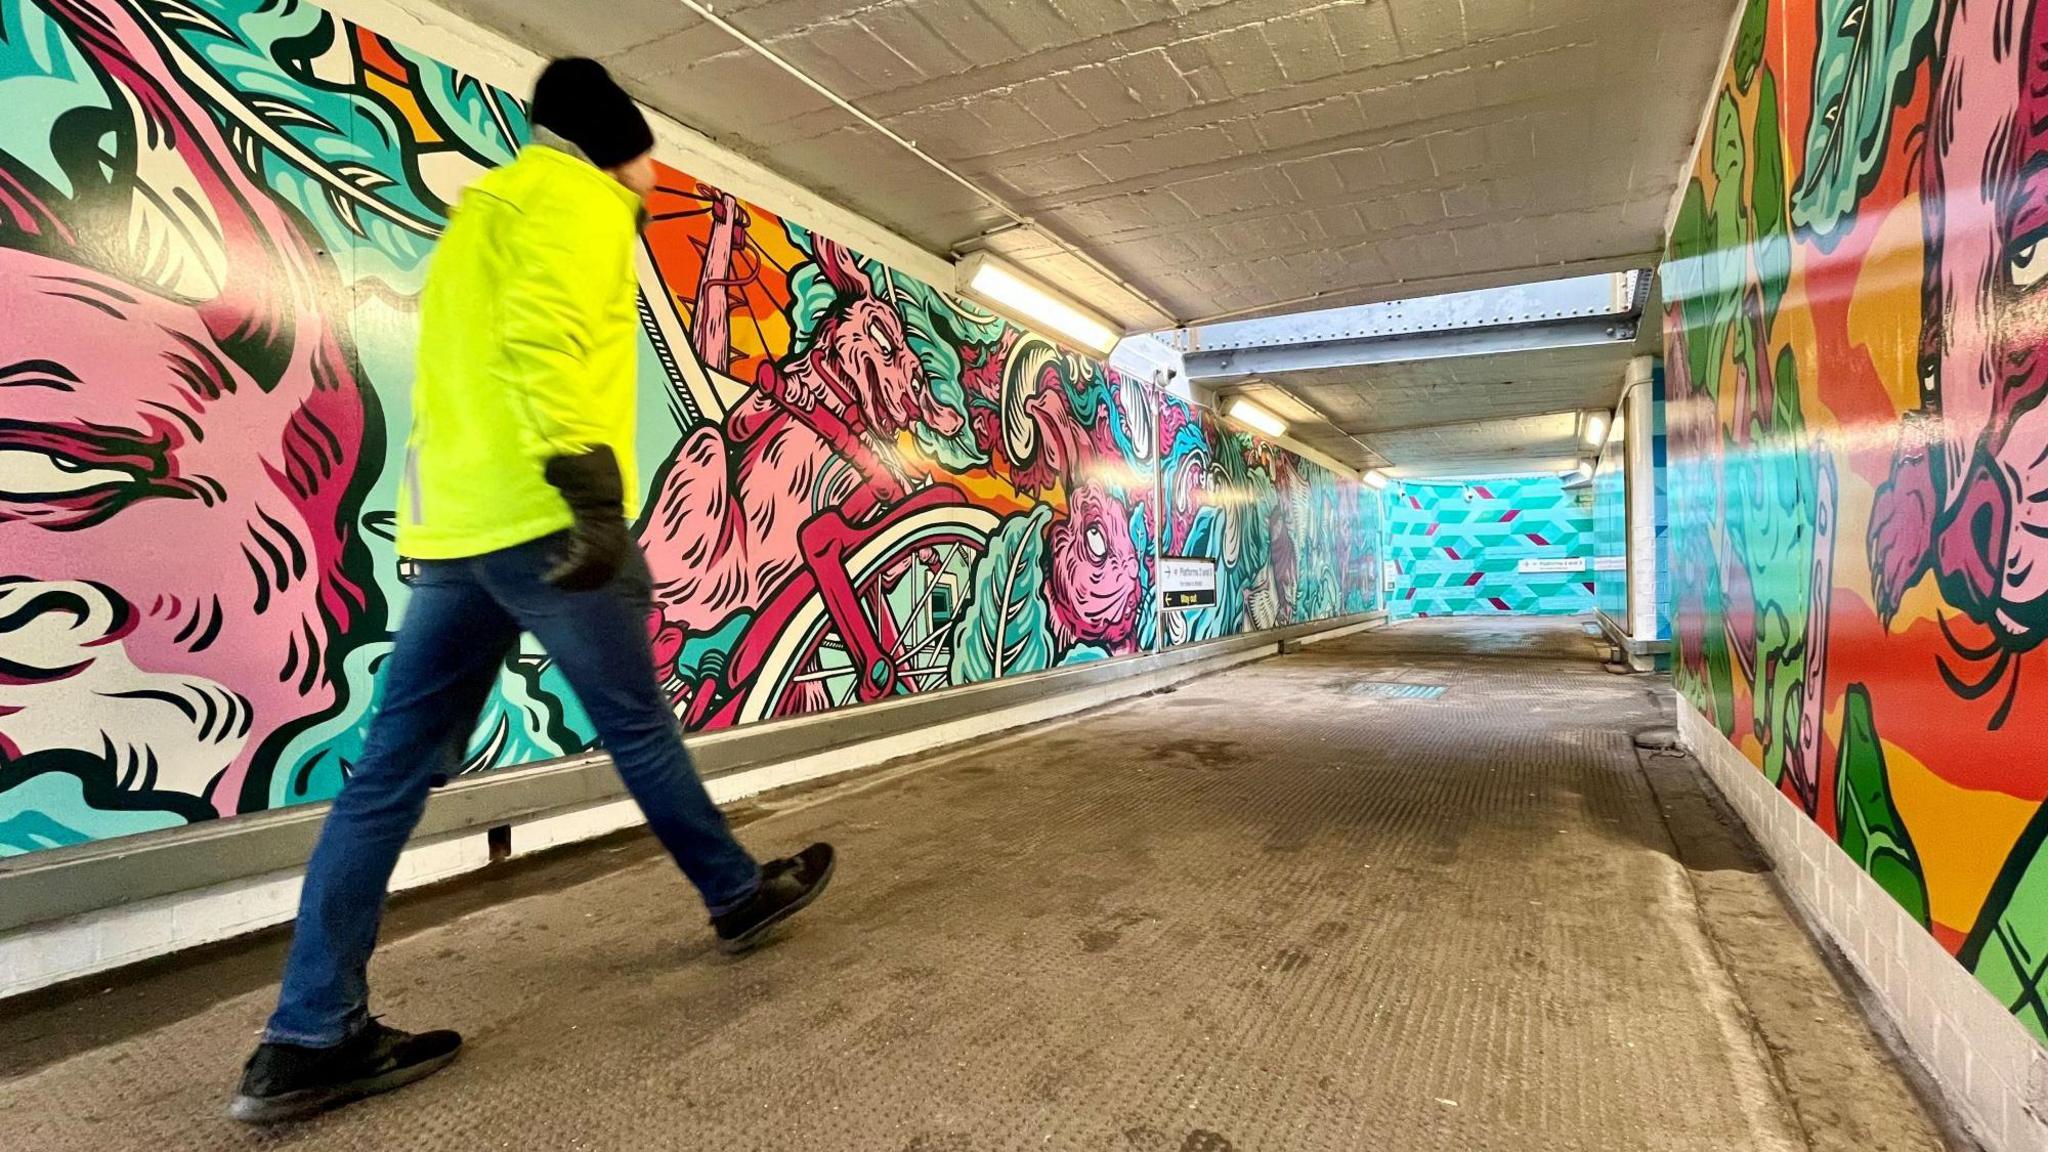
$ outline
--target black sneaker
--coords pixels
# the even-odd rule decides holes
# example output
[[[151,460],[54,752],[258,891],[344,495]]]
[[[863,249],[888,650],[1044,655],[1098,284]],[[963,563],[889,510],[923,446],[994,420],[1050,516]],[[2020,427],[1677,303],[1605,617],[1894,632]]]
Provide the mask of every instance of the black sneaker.
[[[249,1060],[229,1114],[238,1121],[261,1124],[301,1119],[354,1100],[392,1090],[431,1075],[453,1061],[459,1052],[462,1038],[454,1031],[434,1031],[415,1035],[386,1026],[375,1019],[352,1039],[330,1049],[273,1043],[262,1043]]]
[[[762,866],[762,883],[756,894],[738,908],[712,918],[720,949],[731,956],[746,952],[761,944],[774,926],[810,904],[824,890],[831,877],[836,857],[830,844],[815,843],[794,856],[771,861]]]

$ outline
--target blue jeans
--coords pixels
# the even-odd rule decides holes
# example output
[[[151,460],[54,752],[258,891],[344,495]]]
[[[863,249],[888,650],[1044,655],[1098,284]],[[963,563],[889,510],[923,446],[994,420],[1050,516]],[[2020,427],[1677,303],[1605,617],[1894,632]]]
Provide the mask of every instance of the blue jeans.
[[[266,1041],[320,1047],[341,1044],[368,1020],[366,975],[389,881],[400,852],[421,817],[435,776],[447,770],[446,748],[467,739],[521,631],[532,631],[568,680],[654,834],[693,883],[714,916],[748,899],[761,882],[758,865],[737,842],[691,766],[678,723],[656,681],[646,624],[651,602],[651,579],[638,553],[610,587],[587,593],[563,592],[542,579],[561,538],[551,537],[476,558],[421,563],[408,610],[385,669],[381,707],[372,722],[363,754],[331,807],[309,864],[278,1006],[265,1032]]]

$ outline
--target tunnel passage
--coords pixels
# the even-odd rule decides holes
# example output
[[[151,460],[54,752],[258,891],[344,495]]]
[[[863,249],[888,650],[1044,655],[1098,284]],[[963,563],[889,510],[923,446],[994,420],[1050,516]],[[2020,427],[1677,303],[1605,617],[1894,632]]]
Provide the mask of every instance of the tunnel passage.
[[[829,836],[844,857],[835,891],[775,948],[739,964],[717,961],[686,892],[658,859],[478,911],[391,942],[376,962],[377,1009],[401,1023],[463,1022],[472,1037],[466,1058],[436,1080],[317,1122],[296,1135],[298,1147],[660,1147],[795,1148],[1440,1149],[1482,1147],[1689,1150],[1802,1148],[1800,1105],[1752,1038],[1750,1008],[1714,949],[1661,797],[1634,750],[1634,730],[1669,723],[1656,681],[1605,673],[1581,621],[1420,621],[1307,648],[1110,709],[777,806],[742,830],[762,850]],[[9,1079],[0,1090],[10,1137],[40,1150],[258,1146],[215,1111],[270,992],[262,988]],[[1846,1075],[1877,1103],[1829,1129],[1843,1148],[1877,1130],[1901,1148],[1933,1148],[1915,1103],[1844,1000],[1811,1007],[1826,971],[1765,886],[1780,983],[1802,990],[1793,1050],[1864,1053]],[[1436,698],[1379,698],[1354,689],[1379,682],[1441,687]],[[1761,883],[1754,857],[1728,852],[1710,873]],[[1722,842],[1732,834],[1707,813],[1684,837]]]

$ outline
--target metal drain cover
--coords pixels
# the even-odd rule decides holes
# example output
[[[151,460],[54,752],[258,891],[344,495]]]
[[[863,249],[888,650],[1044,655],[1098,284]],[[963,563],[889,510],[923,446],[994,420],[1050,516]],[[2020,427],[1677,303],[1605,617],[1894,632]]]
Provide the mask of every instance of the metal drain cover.
[[[1389,699],[1407,699],[1430,700],[1442,696],[1446,690],[1446,686],[1399,682],[1369,681],[1352,684],[1348,689],[1348,693],[1355,696]]]

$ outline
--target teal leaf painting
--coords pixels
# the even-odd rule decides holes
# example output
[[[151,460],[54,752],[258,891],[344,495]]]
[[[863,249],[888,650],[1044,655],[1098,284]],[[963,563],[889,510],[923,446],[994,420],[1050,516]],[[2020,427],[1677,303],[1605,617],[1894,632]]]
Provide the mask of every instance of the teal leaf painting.
[[[0,117],[0,151],[49,183],[61,197],[74,197],[90,191],[76,186],[56,153],[57,135],[49,130],[52,123],[81,123],[71,114],[88,109],[111,113],[115,102],[96,73],[68,37],[63,26],[34,3],[0,4],[0,97],[0,105],[19,111]]]
[[[1103,661],[1110,658],[1110,652],[1094,644],[1082,643],[1077,645],[1059,661],[1059,667],[1073,667]]]
[[[0,793],[0,857],[4,857],[184,825],[198,814],[181,813],[167,803],[165,807],[151,807],[148,794],[123,794],[120,808],[108,803],[104,796],[89,799],[83,779],[66,771],[45,772]],[[189,810],[196,805],[192,797],[169,795],[162,797]]]
[[[491,87],[474,76],[442,64],[403,45],[392,44],[392,53],[411,67],[419,80],[417,92],[424,110],[439,130],[482,165],[493,166],[511,162],[531,133],[523,104],[509,92]]]
[[[953,627],[950,679],[953,684],[967,684],[1046,669],[1053,664],[1053,642],[1044,592],[1046,535],[1053,511],[1051,505],[1042,505],[1008,519],[990,540],[988,552],[977,561],[972,576],[972,586]]]
[[[921,281],[874,264],[874,274],[886,278],[890,298],[904,322],[907,344],[922,366],[932,399],[958,416],[957,431],[948,436],[921,419],[912,430],[921,451],[954,471],[964,471],[989,462],[976,443],[969,416],[960,349],[967,347],[993,348],[1000,340],[1005,325],[997,318],[949,297]]]
[[[1148,503],[1142,500],[1134,501],[1130,514],[1129,527],[1135,555],[1146,559],[1139,564],[1140,597],[1139,618],[1135,639],[1140,650],[1149,651],[1157,646],[1158,628],[1158,597],[1154,582],[1154,569],[1149,560],[1156,548],[1151,529]]]
[[[139,7],[164,35],[175,64],[190,69],[199,90],[220,119],[229,143],[274,192],[302,212],[328,247],[347,251],[367,242],[397,266],[411,270],[423,261],[444,221],[440,207],[422,196],[419,184],[406,177],[410,136],[393,112],[350,81],[322,79],[322,60],[339,47],[348,26],[315,6],[247,0],[150,0]]]
[[[1792,198],[1792,221],[1827,249],[1854,220],[1857,206],[1883,170],[1894,112],[1908,98],[1918,66],[1930,49],[1935,0],[1821,0],[1816,6],[1818,45],[1813,64],[1813,117],[1807,133],[1803,170]]]

